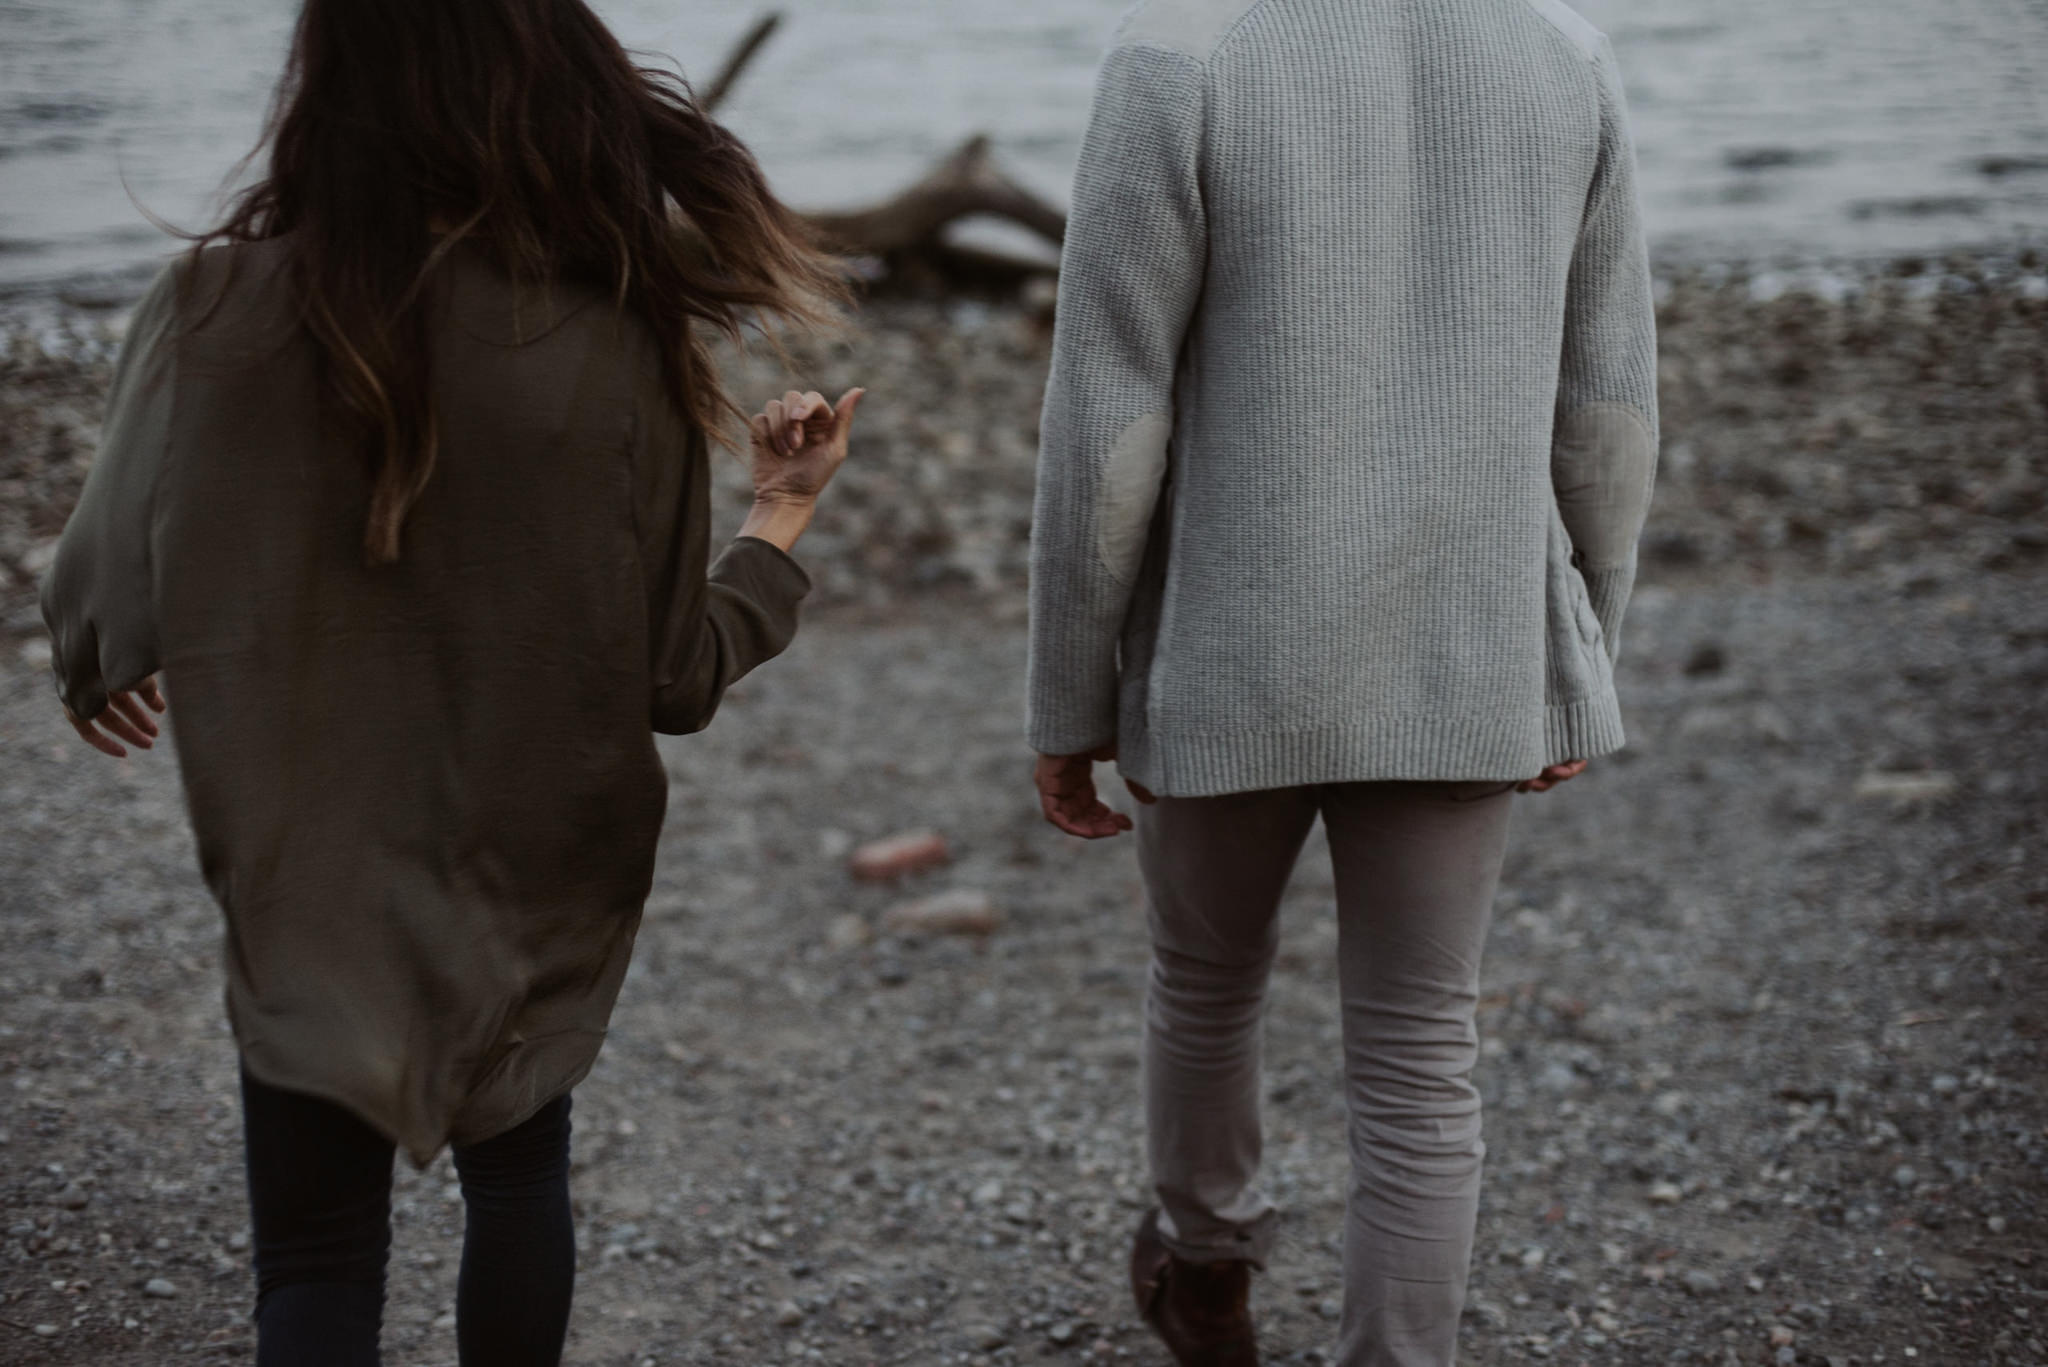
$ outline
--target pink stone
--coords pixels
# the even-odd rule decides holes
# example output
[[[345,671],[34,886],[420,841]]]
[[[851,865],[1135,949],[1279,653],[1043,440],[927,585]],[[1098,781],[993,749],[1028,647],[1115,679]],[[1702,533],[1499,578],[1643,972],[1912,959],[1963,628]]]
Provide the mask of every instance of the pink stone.
[[[902,834],[866,845],[856,850],[849,859],[849,870],[856,879],[873,882],[893,881],[908,874],[942,866],[950,862],[951,854],[945,837],[937,832],[921,831]]]

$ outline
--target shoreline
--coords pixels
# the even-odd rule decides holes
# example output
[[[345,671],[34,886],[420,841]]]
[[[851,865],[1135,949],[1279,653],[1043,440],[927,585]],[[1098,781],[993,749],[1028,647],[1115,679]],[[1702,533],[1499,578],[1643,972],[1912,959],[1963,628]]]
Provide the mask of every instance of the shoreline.
[[[1919,252],[1839,252],[1805,249],[1741,253],[1677,246],[1652,250],[1652,272],[1661,286],[1680,279],[1702,279],[1716,284],[1744,279],[1766,293],[1805,292],[1838,301],[1878,280],[1917,278],[1953,287],[1979,277],[1995,284],[2040,290],[2048,298],[2048,231],[2035,240],[2012,237],[1957,241],[1938,250]],[[0,285],[0,346],[10,345],[21,330],[45,327],[92,332],[96,323],[118,323],[140,298],[157,272],[178,253],[173,249],[148,262],[104,269],[52,280]],[[885,287],[875,298],[888,302],[922,297]],[[993,305],[1014,304],[1016,299],[976,294],[957,295]]]

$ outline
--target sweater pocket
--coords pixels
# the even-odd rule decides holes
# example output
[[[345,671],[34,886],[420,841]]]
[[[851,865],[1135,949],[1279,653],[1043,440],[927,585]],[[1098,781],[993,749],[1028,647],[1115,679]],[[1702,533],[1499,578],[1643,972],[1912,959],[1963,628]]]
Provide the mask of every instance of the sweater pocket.
[[[1576,564],[1570,536],[1554,503],[1551,509],[1546,558],[1546,598],[1547,702],[1552,705],[1567,704],[1601,694],[1611,686],[1611,670],[1605,650],[1602,630],[1591,603],[1587,585]]]

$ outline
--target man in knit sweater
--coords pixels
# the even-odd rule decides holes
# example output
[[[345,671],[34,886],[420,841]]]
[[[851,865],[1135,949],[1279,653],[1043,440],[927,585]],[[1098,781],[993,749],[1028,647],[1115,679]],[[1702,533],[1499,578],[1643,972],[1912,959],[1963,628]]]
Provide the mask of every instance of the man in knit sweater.
[[[1259,1192],[1258,1033],[1280,895],[1314,821],[1323,819],[1335,862],[1352,1158],[1342,1364],[1450,1364],[1465,1290],[1483,1149],[1471,1072],[1480,955],[1516,792],[1548,789],[1624,743],[1612,667],[1658,452],[1653,305],[1622,92],[1606,40],[1558,0],[1148,0],[1127,19],[1105,64],[1077,178],[1046,411],[1034,538],[1029,732],[1047,817],[1074,834],[1101,838],[1131,827],[1096,796],[1092,762],[1115,757],[1142,803],[1137,828],[1156,951],[1147,1009],[1146,1094],[1157,1207],[1141,1226],[1131,1265],[1140,1308],[1182,1363],[1255,1363],[1245,1290],[1271,1239],[1273,1210]]]

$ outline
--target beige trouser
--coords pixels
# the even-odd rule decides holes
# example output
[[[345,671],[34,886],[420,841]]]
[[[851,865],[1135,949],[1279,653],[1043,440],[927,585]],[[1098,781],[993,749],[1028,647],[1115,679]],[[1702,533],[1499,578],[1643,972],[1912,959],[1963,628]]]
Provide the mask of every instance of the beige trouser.
[[[1335,870],[1352,1175],[1344,1253],[1346,1292],[1338,1362],[1344,1367],[1442,1367],[1453,1362],[1474,1234],[1482,1155],[1479,1097],[1472,1084],[1480,958],[1500,873],[1513,801],[1508,783],[1388,783],[1288,789],[1197,799],[1164,799],[1140,812],[1138,832],[1155,952],[1147,1006],[1145,1072],[1151,1164],[1167,1245],[1181,1257],[1265,1261],[1275,1212],[1259,1191],[1261,1014],[1278,936],[1276,910],[1300,851],[1319,813],[1328,834]]]

